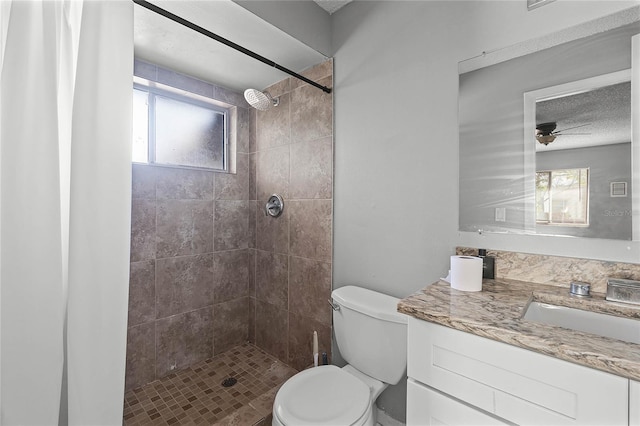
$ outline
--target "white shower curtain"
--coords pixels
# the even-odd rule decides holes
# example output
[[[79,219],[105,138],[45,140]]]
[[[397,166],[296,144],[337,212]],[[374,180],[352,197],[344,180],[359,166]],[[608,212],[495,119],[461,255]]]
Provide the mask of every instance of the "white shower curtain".
[[[111,425],[122,424],[125,365],[129,259],[131,160],[131,107],[133,63],[133,5],[131,1],[93,1],[3,0],[0,5],[0,252],[0,421],[2,425]]]

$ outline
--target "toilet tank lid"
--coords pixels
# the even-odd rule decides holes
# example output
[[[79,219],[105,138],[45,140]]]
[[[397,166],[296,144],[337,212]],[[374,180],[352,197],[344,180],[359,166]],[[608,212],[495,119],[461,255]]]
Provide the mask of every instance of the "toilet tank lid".
[[[398,323],[407,324],[407,316],[397,311],[397,306],[399,299],[382,293],[355,286],[346,286],[337,289],[332,292],[332,297],[335,302],[342,306],[372,317],[383,320]]]

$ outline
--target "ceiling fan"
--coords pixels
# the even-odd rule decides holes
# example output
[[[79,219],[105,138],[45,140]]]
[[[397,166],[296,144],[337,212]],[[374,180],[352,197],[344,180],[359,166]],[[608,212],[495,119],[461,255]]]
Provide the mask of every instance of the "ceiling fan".
[[[589,123],[577,126],[571,127],[556,131],[557,123],[555,122],[547,122],[545,123],[541,123],[536,125],[536,131],[535,136],[537,141],[545,146],[551,143],[555,140],[557,136],[566,135],[587,135],[590,133],[561,133],[569,130],[574,129],[590,125]]]

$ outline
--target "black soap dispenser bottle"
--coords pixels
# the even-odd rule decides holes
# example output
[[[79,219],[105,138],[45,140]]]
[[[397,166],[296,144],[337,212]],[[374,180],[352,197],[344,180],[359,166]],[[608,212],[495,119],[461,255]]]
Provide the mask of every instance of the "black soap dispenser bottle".
[[[486,256],[486,249],[478,249],[478,255],[483,261],[483,278],[490,279],[495,279],[495,258],[491,256]]]

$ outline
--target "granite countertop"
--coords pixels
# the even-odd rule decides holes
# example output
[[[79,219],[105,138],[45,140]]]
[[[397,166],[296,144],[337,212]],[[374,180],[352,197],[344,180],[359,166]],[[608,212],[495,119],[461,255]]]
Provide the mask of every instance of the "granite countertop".
[[[529,301],[534,301],[640,319],[640,306],[604,301],[604,294],[592,293],[592,298],[580,298],[569,296],[567,287],[545,285],[507,279],[483,280],[483,292],[464,292],[452,289],[448,283],[441,280],[401,300],[398,304],[398,311],[417,318],[547,355],[635,380],[640,380],[640,345],[548,325],[521,320]]]

